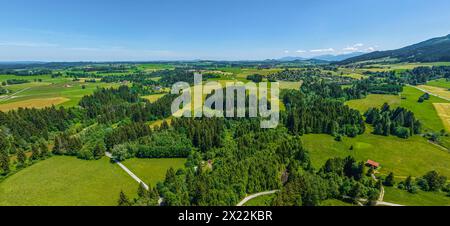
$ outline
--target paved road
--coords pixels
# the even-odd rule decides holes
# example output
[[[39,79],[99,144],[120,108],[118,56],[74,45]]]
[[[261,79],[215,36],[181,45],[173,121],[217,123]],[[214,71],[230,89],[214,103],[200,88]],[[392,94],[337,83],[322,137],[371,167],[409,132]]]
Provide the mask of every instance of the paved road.
[[[242,206],[247,202],[250,200],[260,196],[266,195],[273,194],[279,191],[280,190],[274,190],[270,191],[262,192],[250,195],[246,197],[235,206]]]
[[[128,168],[118,161],[112,158],[112,157],[111,153],[107,152],[106,151],[105,155],[110,158],[114,160],[115,162],[116,163],[127,173],[135,180],[140,184],[142,183],[145,189],[148,190],[149,190],[149,186],[146,184],[138,177],[131,171]]]
[[[416,86],[414,86],[407,84],[407,86],[415,88],[421,91],[429,94],[430,95],[440,98],[445,100],[450,101],[450,99],[445,97],[440,96],[436,94],[430,92],[430,91],[420,88]]]

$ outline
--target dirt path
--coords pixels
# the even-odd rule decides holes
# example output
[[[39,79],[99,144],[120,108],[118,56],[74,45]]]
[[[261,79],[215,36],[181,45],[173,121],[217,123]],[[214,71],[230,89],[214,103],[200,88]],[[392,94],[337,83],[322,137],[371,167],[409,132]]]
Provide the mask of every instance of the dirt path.
[[[27,87],[29,88],[25,88],[16,92],[6,96],[0,97],[0,101],[4,101],[8,100],[12,98],[16,95],[21,93],[31,88],[32,87]]]

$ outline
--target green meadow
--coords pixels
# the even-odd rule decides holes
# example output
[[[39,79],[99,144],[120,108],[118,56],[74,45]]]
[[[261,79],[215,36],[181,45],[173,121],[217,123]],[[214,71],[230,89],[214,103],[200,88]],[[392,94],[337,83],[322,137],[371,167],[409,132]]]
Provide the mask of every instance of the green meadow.
[[[450,80],[444,79],[446,78],[442,78],[440,79],[434,80],[427,82],[427,85],[432,86],[443,88],[450,89]]]
[[[110,162],[107,157],[97,161],[91,161],[81,160],[74,157],[68,157],[56,156],[46,160],[39,162],[12,175],[0,183],[0,206],[29,206],[33,205],[46,206],[115,206],[121,189],[130,197],[134,197],[139,184],[135,181],[118,166]]]
[[[366,161],[370,159],[380,163],[381,167],[380,172],[384,174],[392,172],[397,176],[409,176],[418,177],[423,175],[429,171],[435,170],[450,178],[450,170],[449,166],[450,158],[450,152],[441,149],[435,146],[420,136],[413,136],[408,139],[404,139],[393,136],[385,136],[375,135],[367,131],[366,133],[353,138],[344,137],[341,142],[335,141],[333,136],[321,134],[315,134],[303,135],[302,140],[304,145],[310,153],[310,157],[314,167],[317,168],[322,167],[326,160],[333,157],[341,157],[352,156],[359,161]]]
[[[417,194],[413,194],[395,187],[389,187],[385,186],[384,188],[385,190],[384,201],[403,205],[412,206],[450,206],[450,197],[445,194],[447,193],[439,192],[426,192],[419,190]]]
[[[325,200],[321,202],[321,206],[354,206],[353,204],[345,202],[340,200],[334,199],[327,199],[329,200]]]
[[[5,87],[13,92],[0,99],[0,110],[8,110],[17,108],[30,106],[37,107],[44,107],[53,105],[69,107],[75,106],[83,96],[91,94],[99,87],[101,88],[114,86],[118,86],[118,84],[106,83],[99,82],[93,83],[87,83],[82,80],[80,81],[73,81],[67,78],[46,78],[46,76],[40,76],[44,78],[41,82],[33,82],[8,86]],[[34,99],[37,103],[36,104],[32,103]],[[0,78],[4,79],[1,75]]]
[[[143,181],[150,186],[156,186],[157,182],[161,182],[164,180],[166,173],[169,168],[178,169],[183,168],[186,161],[186,159],[181,158],[159,159],[146,159],[135,158],[129,159],[122,163],[128,168]]]
[[[150,95],[144,96],[141,97],[150,101],[152,103],[156,101],[165,95],[167,94],[154,94]]]
[[[410,110],[414,113],[415,117],[421,121],[424,131],[433,131],[437,132],[445,128],[443,123],[436,110],[432,103],[449,103],[449,101],[444,100],[440,98],[434,96],[430,96],[430,99],[425,101],[421,103],[418,102],[419,97],[425,93],[413,87],[405,86],[403,91],[400,96],[391,95],[387,95],[369,94],[365,99],[351,100],[345,103],[350,107],[359,110],[362,114],[370,108],[381,107],[385,103],[389,103],[393,108],[400,106],[406,108]]]
[[[372,94],[369,94],[363,99],[351,100],[346,102],[346,106],[347,105],[351,108],[358,110],[363,114],[370,108],[378,108],[384,104],[384,103],[388,103],[391,107],[396,107],[400,106],[400,104],[401,100],[399,96],[395,95]]]
[[[428,130],[435,131],[439,131],[445,128],[442,121],[432,103],[449,103],[449,101],[444,100],[440,98],[434,96],[430,96],[430,99],[425,101],[422,103],[418,102],[419,97],[425,93],[410,86],[405,86],[403,91],[401,95],[402,97],[401,106],[413,111],[415,117],[421,121],[426,132]]]

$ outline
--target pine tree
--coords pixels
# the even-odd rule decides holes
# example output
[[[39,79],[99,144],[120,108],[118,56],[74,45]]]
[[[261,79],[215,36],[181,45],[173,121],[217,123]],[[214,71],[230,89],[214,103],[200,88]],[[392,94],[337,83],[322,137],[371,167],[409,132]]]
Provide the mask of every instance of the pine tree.
[[[37,145],[32,145],[32,148],[31,149],[32,153],[30,157],[30,158],[32,161],[39,160],[40,156],[40,154],[39,149]]]
[[[63,147],[60,136],[56,136],[54,140],[54,146],[52,152],[53,154],[60,155],[63,153]]]
[[[145,185],[141,182],[139,185],[137,194],[138,194],[139,197],[142,198],[148,197],[148,192],[145,187]]]
[[[8,141],[4,135],[2,134],[0,134],[0,167],[3,172],[3,174],[8,174],[10,171],[10,159],[9,157],[10,145]]]
[[[18,148],[17,154],[18,166],[20,168],[25,166],[27,158],[25,152],[22,150],[24,149]]]
[[[119,195],[118,206],[131,206],[131,203],[128,198],[122,190]]]
[[[39,155],[41,159],[48,157],[50,153],[49,154],[49,149],[45,141],[41,141],[43,142],[40,142],[39,147],[40,151]]]
[[[10,164],[9,153],[8,155],[7,150],[0,150],[0,167],[3,172],[5,175],[9,173],[10,171],[10,167],[9,162]]]
[[[155,206],[159,204],[159,201],[160,197],[158,192],[156,188],[156,187],[152,189],[151,188],[149,192],[148,191],[149,200],[150,198],[149,203],[150,206]]]
[[[93,154],[95,159],[99,159],[103,157],[105,154],[105,147],[103,143],[104,142],[101,142],[95,145],[97,146],[94,147]]]
[[[386,178],[384,182],[384,185],[387,186],[393,186],[395,183],[394,178],[394,174],[392,171]]]

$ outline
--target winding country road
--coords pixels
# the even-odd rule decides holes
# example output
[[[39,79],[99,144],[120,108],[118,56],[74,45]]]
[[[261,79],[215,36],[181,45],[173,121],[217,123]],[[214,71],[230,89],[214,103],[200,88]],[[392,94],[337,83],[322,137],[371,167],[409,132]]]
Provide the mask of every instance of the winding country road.
[[[266,195],[273,194],[279,191],[280,190],[273,190],[271,191],[267,191],[254,194],[250,195],[246,197],[235,206],[242,206],[247,202],[250,200],[260,196]]]

